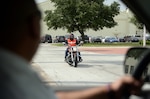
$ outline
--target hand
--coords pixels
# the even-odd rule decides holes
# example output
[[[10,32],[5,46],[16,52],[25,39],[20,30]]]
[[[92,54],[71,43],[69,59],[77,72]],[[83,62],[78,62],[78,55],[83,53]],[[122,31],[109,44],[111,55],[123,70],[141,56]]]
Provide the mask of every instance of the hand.
[[[110,85],[112,92],[113,90],[115,94],[115,98],[118,99],[122,98],[120,97],[124,95],[122,94],[125,94],[125,91],[129,92],[131,94],[138,95],[140,91],[143,84],[143,83],[142,79],[141,81],[139,81],[130,76],[126,76],[118,80]]]

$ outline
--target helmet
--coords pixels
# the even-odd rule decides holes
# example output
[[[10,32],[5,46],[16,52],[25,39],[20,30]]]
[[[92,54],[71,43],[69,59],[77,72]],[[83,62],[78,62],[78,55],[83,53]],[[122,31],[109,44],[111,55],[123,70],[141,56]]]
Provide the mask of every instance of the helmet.
[[[74,35],[72,34],[70,34],[70,40],[73,40],[74,39]]]

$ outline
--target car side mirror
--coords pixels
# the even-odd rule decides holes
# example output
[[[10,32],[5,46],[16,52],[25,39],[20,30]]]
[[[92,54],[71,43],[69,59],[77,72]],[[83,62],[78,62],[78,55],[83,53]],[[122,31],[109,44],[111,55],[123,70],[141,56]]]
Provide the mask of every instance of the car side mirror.
[[[130,48],[127,52],[125,56],[124,65],[123,63],[124,67],[124,73],[130,75],[133,73],[136,68],[136,67],[138,63],[144,56],[144,52],[149,49],[150,51],[150,48],[144,47],[132,47],[134,48]],[[142,75],[144,77],[148,76],[149,74],[150,76],[150,63],[144,71]]]

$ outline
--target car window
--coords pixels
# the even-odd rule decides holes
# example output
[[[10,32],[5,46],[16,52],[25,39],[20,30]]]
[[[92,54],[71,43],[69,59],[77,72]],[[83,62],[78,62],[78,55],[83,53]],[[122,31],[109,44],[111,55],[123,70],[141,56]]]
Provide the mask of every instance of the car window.
[[[85,87],[94,86],[104,85],[112,82],[124,75],[123,64],[123,60],[124,62],[125,55],[128,49],[133,46],[142,46],[142,44],[137,41],[131,40],[132,36],[130,35],[135,35],[140,32],[141,36],[137,35],[137,37],[141,37],[143,35],[141,31],[143,31],[142,28],[139,32],[138,29],[134,24],[130,23],[130,19],[133,14],[131,10],[128,8],[126,9],[120,10],[120,14],[114,18],[118,21],[118,25],[111,28],[105,28],[101,30],[94,32],[90,30],[89,31],[91,32],[86,32],[84,36],[86,40],[89,40],[89,36],[90,37],[94,38],[92,39],[101,38],[101,43],[94,42],[91,43],[87,41],[87,46],[78,46],[78,48],[81,53],[83,60],[76,68],[66,63],[64,57],[66,49],[66,46],[58,46],[51,44],[51,46],[45,43],[40,45],[40,48],[37,53],[33,61],[33,62],[39,66],[41,70],[40,72],[44,73],[47,79],[43,83],[49,84],[53,86],[62,86],[66,87],[79,86]],[[43,1],[45,2],[39,3],[39,5],[43,12],[48,9],[53,9],[53,5],[48,1]],[[53,31],[52,36],[59,35],[65,35],[63,36],[57,36],[60,38],[68,38],[68,35],[67,35],[65,30],[60,30],[56,31]],[[114,46],[116,43],[110,45],[106,45],[109,44],[107,40],[110,39],[116,39],[118,38],[124,38],[124,42],[118,41],[117,42],[118,46]],[[78,33],[73,33],[81,40],[82,40],[81,35]],[[126,46],[127,42],[128,44],[132,43],[136,45],[129,46]],[[111,3],[111,0],[107,0],[105,1],[110,1]],[[43,27],[47,27],[44,25],[43,23]],[[46,32],[46,28],[44,28],[45,30]],[[48,7],[50,6],[51,8]],[[61,45],[61,40],[60,43]],[[96,46],[94,45],[97,44]],[[132,73],[132,68],[131,71]]]

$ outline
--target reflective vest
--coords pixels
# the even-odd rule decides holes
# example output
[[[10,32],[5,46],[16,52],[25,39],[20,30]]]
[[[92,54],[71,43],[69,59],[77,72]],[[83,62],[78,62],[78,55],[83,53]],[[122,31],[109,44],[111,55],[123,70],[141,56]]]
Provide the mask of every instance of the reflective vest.
[[[69,38],[67,41],[69,46],[76,46],[76,39],[73,39],[72,42]]]

